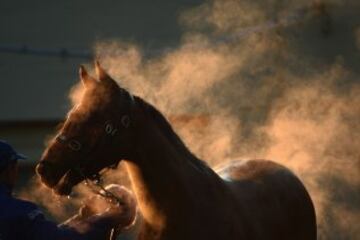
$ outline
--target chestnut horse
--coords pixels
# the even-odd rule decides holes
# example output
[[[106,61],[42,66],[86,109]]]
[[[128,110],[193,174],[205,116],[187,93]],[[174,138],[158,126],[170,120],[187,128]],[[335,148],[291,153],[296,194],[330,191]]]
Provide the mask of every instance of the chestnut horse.
[[[265,240],[316,240],[316,221],[314,208],[310,197],[300,180],[287,168],[271,161],[263,160],[235,161],[230,163],[217,173],[191,153],[161,113],[154,107],[139,97],[133,96],[120,86],[96,63],[95,68],[97,75],[96,79],[88,75],[84,67],[80,67],[80,77],[85,87],[85,91],[81,103],[70,111],[64,124],[55,138],[50,142],[37,167],[37,172],[45,184],[59,194],[66,195],[72,191],[72,187],[86,179],[100,173],[103,169],[116,166],[121,160],[125,161],[126,166],[139,206],[143,218],[137,239],[146,240]]]

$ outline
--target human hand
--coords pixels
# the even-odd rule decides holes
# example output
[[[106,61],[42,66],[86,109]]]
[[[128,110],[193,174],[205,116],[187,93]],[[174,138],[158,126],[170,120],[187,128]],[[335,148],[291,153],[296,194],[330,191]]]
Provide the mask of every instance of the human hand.
[[[136,216],[137,210],[136,201],[133,195],[129,190],[122,186],[116,184],[112,184],[105,187],[104,190],[100,191],[100,195],[97,195],[86,200],[83,205],[79,210],[79,216],[83,219],[88,218],[93,216],[98,219],[105,219],[111,222],[111,225],[116,229],[121,230],[129,227],[134,223]]]
[[[114,184],[112,184],[105,187],[105,193],[103,192],[104,195],[106,195],[106,192],[112,194],[108,197],[103,199],[108,203],[108,207],[101,215],[108,217],[114,221],[114,225],[118,229],[128,228],[130,226],[134,223],[136,217],[137,209],[136,201],[133,195],[129,190],[122,186]]]

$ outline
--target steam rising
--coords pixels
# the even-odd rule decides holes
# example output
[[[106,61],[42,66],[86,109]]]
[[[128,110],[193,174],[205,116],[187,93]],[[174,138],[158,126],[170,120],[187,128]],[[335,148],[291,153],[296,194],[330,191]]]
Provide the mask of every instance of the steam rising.
[[[182,44],[177,48],[152,58],[145,58],[140,46],[114,41],[98,43],[95,49],[103,66],[120,84],[153,104],[170,119],[176,130],[194,153],[214,166],[225,163],[230,160],[262,158],[275,160],[290,168],[302,179],[315,203],[318,223],[319,239],[356,239],[360,234],[360,149],[360,109],[359,60],[360,40],[359,5],[357,1],[287,1],[213,0],[183,14],[180,21],[188,30],[184,35]],[[230,36],[245,28],[275,19],[281,19],[284,14],[304,7],[308,11],[298,23],[252,34],[234,41],[225,41],[216,45],[211,39],[221,35]],[[112,173],[111,179],[123,179],[124,172]],[[81,91],[77,88],[72,94],[72,99],[76,102]]]
[[[360,170],[359,137],[360,99],[359,72],[354,68],[359,49],[359,21],[351,7],[360,7],[355,1],[346,4],[341,1],[321,2],[299,1],[293,2],[271,1],[263,2],[225,0],[211,2],[185,13],[181,19],[182,23],[193,27],[185,35],[181,46],[156,58],[149,59],[143,58],[140,47],[115,42],[99,43],[96,48],[97,53],[104,65],[115,78],[120,80],[119,84],[128,88],[154,104],[170,119],[191,150],[214,166],[235,159],[263,158],[275,160],[289,167],[302,179],[314,200],[318,217],[319,239],[354,239],[360,235],[360,230],[355,223],[360,221]],[[271,16],[280,18],[286,13],[305,6],[309,9],[300,23],[247,36],[236,41],[213,44],[210,39],[220,34],[234,34],[242,28],[269,21]],[[315,49],[320,47],[324,52]]]

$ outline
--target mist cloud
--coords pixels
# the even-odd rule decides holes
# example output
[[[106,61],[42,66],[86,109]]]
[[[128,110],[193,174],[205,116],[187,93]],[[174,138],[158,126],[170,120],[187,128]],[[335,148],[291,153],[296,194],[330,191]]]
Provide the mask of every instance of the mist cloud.
[[[148,59],[144,57],[139,46],[116,42],[99,44],[96,50],[104,65],[120,83],[154,104],[170,119],[191,150],[214,166],[233,159],[265,158],[277,161],[290,168],[303,180],[315,203],[318,217],[319,239],[353,239],[360,235],[360,230],[355,223],[360,221],[360,184],[359,123],[360,115],[359,58],[359,17],[354,9],[360,9],[356,1],[243,1],[227,0],[210,2],[187,12],[181,17],[181,23],[189,29],[184,35],[183,42],[179,47],[158,57]],[[235,34],[243,28],[282,18],[287,13],[305,8],[302,20],[289,26],[284,25],[240,38],[236,41],[223,42],[215,44],[210,40],[222,34]]]
[[[235,159],[263,158],[277,161],[288,167],[300,177],[308,189],[315,203],[318,221],[319,239],[356,239],[360,234],[360,229],[357,225],[360,220],[360,124],[360,73],[359,69],[360,31],[360,4],[356,1],[287,1],[213,0],[186,12],[180,17],[180,22],[187,30],[183,36],[182,43],[176,48],[150,58],[136,44],[117,41],[98,42],[94,49],[106,69],[121,85],[155,105],[170,121],[192,151],[213,166]],[[229,41],[213,42],[214,38],[236,34],[243,29],[270,21],[281,22],[282,17],[300,9],[304,13],[298,22],[289,25],[284,24]],[[126,178],[123,171],[111,172],[109,179],[114,182]],[[81,90],[72,93],[75,103]]]

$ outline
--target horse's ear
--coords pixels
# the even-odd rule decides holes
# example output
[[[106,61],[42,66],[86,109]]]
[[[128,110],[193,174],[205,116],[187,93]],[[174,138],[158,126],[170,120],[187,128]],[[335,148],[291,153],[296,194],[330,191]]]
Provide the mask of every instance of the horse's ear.
[[[96,60],[95,63],[95,69],[97,76],[99,80],[100,81],[104,81],[108,79],[109,77],[107,73],[105,71],[101,66],[99,62],[99,61]]]
[[[100,82],[108,87],[112,88],[114,87],[118,87],[117,83],[111,78],[101,66],[99,62],[97,61],[95,61],[95,70],[97,77]]]
[[[82,82],[85,87],[90,85],[93,82],[95,82],[95,78],[94,80],[87,72],[84,66],[81,65],[79,71],[80,78]]]

